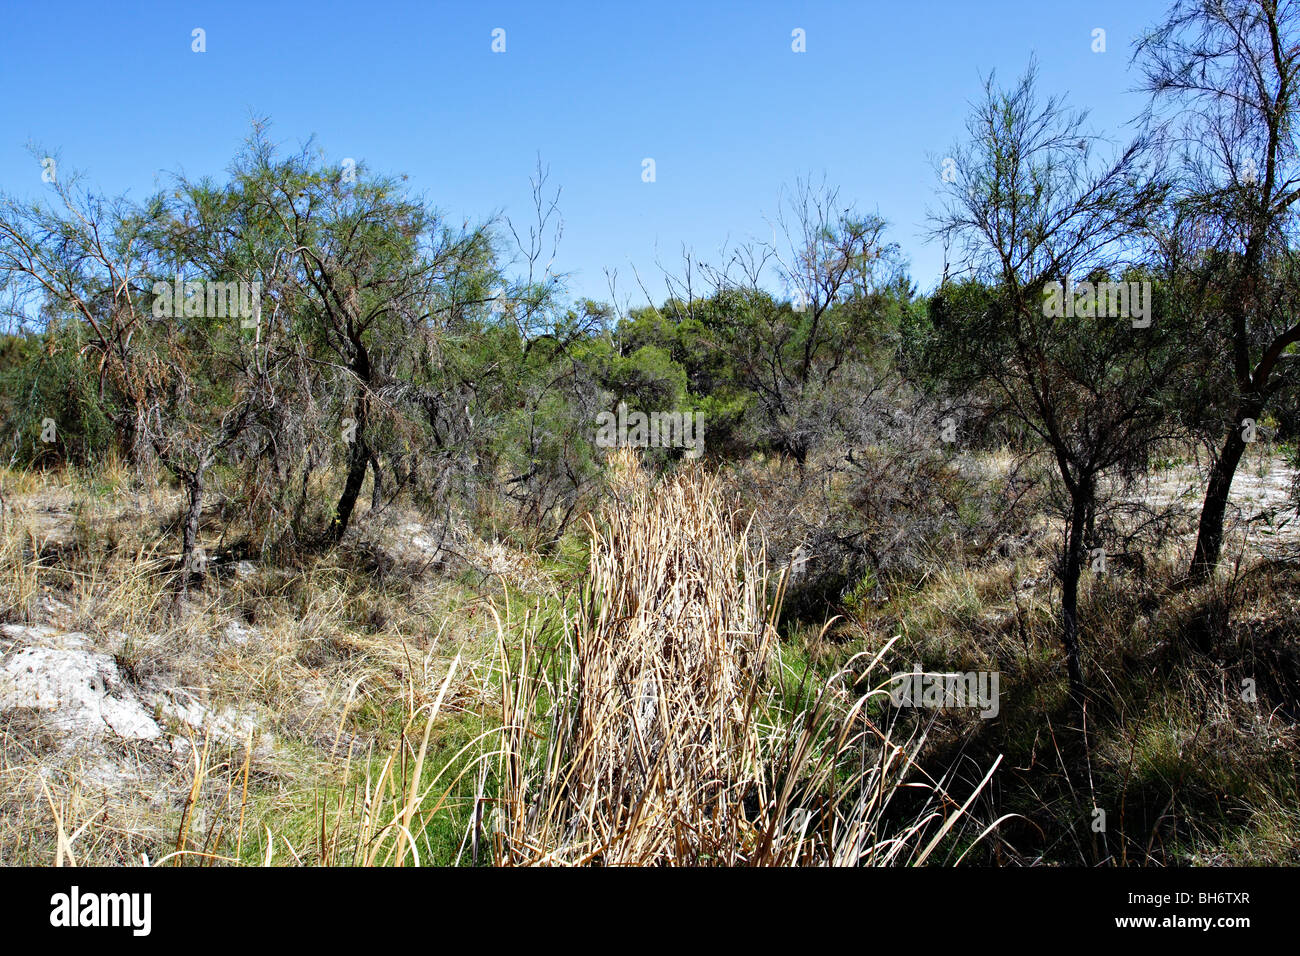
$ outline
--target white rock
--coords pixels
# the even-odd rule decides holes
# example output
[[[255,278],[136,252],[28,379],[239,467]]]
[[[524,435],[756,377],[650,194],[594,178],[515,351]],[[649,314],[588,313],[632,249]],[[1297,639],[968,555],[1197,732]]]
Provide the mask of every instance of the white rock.
[[[6,637],[25,645],[48,643],[49,639],[59,634],[56,629],[41,625],[0,624],[0,632]]]
[[[123,682],[114,659],[106,654],[71,646],[55,647],[26,647],[10,656],[0,667],[0,711],[27,708],[48,712],[55,728],[83,736],[113,735],[132,740],[157,739],[162,732],[142,703]],[[62,637],[84,639],[84,635],[71,634]]]
[[[209,733],[214,738],[229,744],[243,744],[255,730],[255,719],[250,715],[242,715],[229,708],[218,713],[211,710],[192,698],[184,701],[159,695],[157,699],[162,712],[197,734]]]
[[[224,639],[231,643],[243,646],[248,644],[251,639],[258,637],[258,632],[238,621],[231,621],[226,626],[223,632]]]

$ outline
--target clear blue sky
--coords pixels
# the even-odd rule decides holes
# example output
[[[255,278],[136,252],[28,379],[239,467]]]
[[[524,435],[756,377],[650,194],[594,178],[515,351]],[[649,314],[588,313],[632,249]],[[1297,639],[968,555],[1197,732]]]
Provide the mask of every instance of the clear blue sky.
[[[656,258],[675,265],[683,243],[707,260],[726,242],[769,235],[781,186],[810,173],[840,187],[842,200],[886,217],[923,290],[938,280],[943,252],[924,243],[925,214],[936,198],[935,162],[946,155],[988,70],[1010,83],[1037,54],[1044,90],[1064,92],[1118,139],[1143,103],[1130,63],[1132,41],[1167,8],[1154,0],[873,2],[523,3],[380,2],[246,3],[8,2],[0,21],[0,75],[8,92],[0,103],[0,187],[24,195],[41,189],[40,166],[25,149],[29,141],[61,154],[61,164],[83,171],[98,192],[145,197],[162,171],[221,175],[257,114],[271,118],[273,137],[292,146],[314,134],[332,161],[352,157],[382,171],[409,174],[411,184],[449,214],[479,218],[497,210],[523,220],[530,214],[528,180],[539,153],[562,191],[564,234],[555,269],[570,272],[573,294],[609,299],[602,267],[618,268],[621,297],[635,293],[630,266],[654,279]],[[207,52],[191,52],[191,30],[205,29]],[[805,30],[807,53],[791,52],[791,30]],[[493,54],[491,31],[506,29],[506,53]],[[657,182],[641,182],[644,157],[656,160]],[[1092,30],[1106,29],[1106,53],[1092,52]]]

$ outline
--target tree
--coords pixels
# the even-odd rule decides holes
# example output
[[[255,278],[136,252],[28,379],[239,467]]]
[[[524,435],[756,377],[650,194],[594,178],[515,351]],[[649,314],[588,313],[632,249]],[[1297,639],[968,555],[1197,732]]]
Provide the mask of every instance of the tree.
[[[702,396],[723,389],[716,409],[728,416],[742,406],[753,418],[754,445],[787,454],[801,466],[837,432],[840,411],[847,407],[846,396],[852,371],[868,366],[882,330],[878,319],[888,314],[887,299],[909,299],[912,291],[895,244],[884,242],[885,220],[844,206],[836,189],[800,181],[782,201],[771,241],[734,248],[721,265],[702,264],[687,254],[681,274],[665,276],[670,296],[659,313],[683,336],[688,334],[695,348],[681,349],[679,359],[687,368],[693,391]],[[773,278],[786,289],[791,301],[779,300],[763,284]],[[748,393],[744,398],[728,391],[738,386]]]
[[[1208,307],[1205,354],[1221,356],[1218,367],[1205,372],[1207,378],[1227,380],[1226,391],[1207,407],[1218,415],[1220,439],[1210,472],[1189,573],[1193,583],[1208,578],[1218,563],[1223,542],[1225,515],[1233,479],[1254,427],[1284,388],[1294,387],[1298,376],[1294,364],[1285,361],[1300,341],[1295,245],[1300,179],[1296,132],[1300,111],[1300,7],[1289,0],[1181,0],[1162,23],[1142,39],[1137,50],[1153,102],[1148,118],[1178,149],[1180,187],[1177,199],[1204,254],[1184,260],[1188,282],[1204,291],[1200,299]]]
[[[1102,476],[1130,477],[1145,463],[1165,416],[1161,399],[1178,364],[1168,323],[1152,322],[1149,328],[1134,328],[1130,319],[1095,307],[1055,310],[1050,295],[1069,295],[1067,281],[1119,279],[1145,211],[1161,199],[1162,187],[1143,175],[1144,142],[1134,142],[1108,163],[1093,158],[1098,139],[1085,131],[1085,114],[1068,111],[1056,97],[1040,100],[1035,87],[1037,69],[1032,65],[1013,90],[998,89],[991,76],[967,123],[969,140],[953,149],[954,174],[947,183],[945,208],[933,217],[933,234],[956,247],[969,279],[940,288],[933,311],[937,349],[956,387],[990,384],[1002,400],[1003,410],[1036,437],[1053,461],[1064,492],[1065,534],[1058,574],[1062,584],[1061,629],[1072,699],[1081,707],[1085,691],[1078,611],[1079,584],[1085,563],[1087,536],[1103,497]]]
[[[447,379],[440,352],[444,339],[470,308],[487,303],[493,252],[489,234],[484,226],[455,228],[392,177],[369,176],[358,166],[359,178],[316,162],[309,148],[282,160],[260,134],[253,141],[241,184],[251,202],[269,211],[293,267],[283,285],[301,324],[310,361],[326,372],[320,393],[336,412],[337,440],[346,446],[344,482],[324,540],[337,543],[346,533],[369,468],[377,485],[383,484],[382,456],[398,457],[443,440],[438,427],[464,409],[455,381]]]
[[[155,269],[145,237],[148,220],[123,199],[107,200],[82,187],[79,175],[63,170],[49,186],[54,202],[0,197],[0,283],[7,294],[6,311],[22,327],[34,318],[45,326],[52,348],[70,344],[93,376],[97,398],[114,425],[132,462],[140,468],[152,450],[148,427],[149,394],[168,370],[149,355],[142,329],[147,320],[148,293],[142,278]]]
[[[217,281],[231,262],[216,255],[193,261],[212,234],[225,234],[229,212],[219,191],[205,185],[174,192],[173,201],[159,195],[140,207],[123,199],[107,201],[79,188],[75,177],[66,177],[53,184],[59,206],[5,200],[0,216],[0,265],[12,293],[11,314],[23,315],[34,296],[40,299],[42,313],[61,319],[45,329],[53,352],[76,344],[79,366],[53,370],[70,383],[84,381],[84,371],[93,369],[98,379],[98,402],[113,421],[121,444],[138,469],[156,458],[176,477],[188,497],[181,528],[181,566],[192,571],[207,472],[251,422],[256,402],[247,372],[251,369],[239,340],[239,317],[224,299],[219,313],[212,311],[203,285]]]

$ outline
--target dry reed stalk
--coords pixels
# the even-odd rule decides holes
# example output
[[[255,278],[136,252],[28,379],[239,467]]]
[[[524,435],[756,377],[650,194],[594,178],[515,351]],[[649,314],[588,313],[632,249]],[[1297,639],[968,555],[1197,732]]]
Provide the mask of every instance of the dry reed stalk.
[[[988,778],[960,809],[937,782],[921,782],[934,799],[896,833],[887,836],[886,809],[904,778],[920,777],[911,758],[922,741],[897,746],[866,715],[882,689],[849,701],[842,687],[877,667],[888,646],[867,663],[860,654],[799,714],[785,713],[767,673],[776,655],[775,603],[762,549],[751,547],[748,530],[720,510],[717,480],[699,470],[653,485],[626,454],[614,464],[614,500],[591,525],[590,575],[581,606],[553,638],[536,615],[526,615],[516,654],[499,622],[504,711],[498,758],[499,804],[490,824],[498,864],[733,865],[842,864],[924,862],[965,812]]]

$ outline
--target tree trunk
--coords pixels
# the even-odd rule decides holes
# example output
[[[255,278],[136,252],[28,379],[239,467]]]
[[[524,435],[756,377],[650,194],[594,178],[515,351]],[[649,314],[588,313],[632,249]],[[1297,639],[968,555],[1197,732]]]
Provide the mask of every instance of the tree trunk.
[[[195,571],[192,560],[197,540],[201,515],[206,465],[199,465],[183,477],[188,498],[188,502],[185,519],[182,529],[182,566],[184,570],[184,579],[188,582],[189,575]]]
[[[1257,417],[1252,408],[1244,407],[1240,411],[1211,472],[1198,527],[1198,535],[1188,577],[1193,584],[1203,583],[1211,576],[1219,561],[1223,541],[1224,521],[1232,483],[1238,466],[1246,448],[1242,423],[1244,419]]]
[[[1067,669],[1071,699],[1076,708],[1081,710],[1086,689],[1082,669],[1078,620],[1078,587],[1083,567],[1085,526],[1090,503],[1089,497],[1083,490],[1073,494],[1071,514],[1062,579],[1063,594],[1062,603],[1062,636],[1067,658]]]
[[[349,468],[343,492],[337,505],[327,536],[327,541],[331,544],[337,544],[346,532],[359,495],[370,459],[370,451],[365,440],[366,406],[367,397],[363,389],[356,406],[355,432],[349,459]]]

